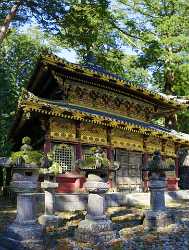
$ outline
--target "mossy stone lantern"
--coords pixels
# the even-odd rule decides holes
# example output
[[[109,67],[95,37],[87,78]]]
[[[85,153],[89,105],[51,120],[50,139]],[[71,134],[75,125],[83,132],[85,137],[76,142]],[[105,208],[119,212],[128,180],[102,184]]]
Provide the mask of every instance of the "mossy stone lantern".
[[[150,210],[146,212],[144,223],[149,229],[156,229],[167,226],[168,225],[172,222],[172,218],[167,211],[165,204],[165,196],[166,182],[166,178],[165,171],[171,171],[175,168],[174,167],[173,165],[168,166],[162,161],[160,151],[155,151],[152,160],[148,162],[147,166],[144,166],[143,170],[148,171],[149,171],[149,175],[148,173],[149,178],[150,200]]]
[[[38,184],[39,170],[42,164],[42,160],[44,157],[43,153],[39,151],[33,150],[30,144],[32,140],[28,137],[24,137],[22,140],[22,144],[23,144],[20,149],[20,151],[14,152],[12,153],[11,158],[11,163],[13,167],[13,175],[12,180],[10,184],[10,188],[15,192],[29,192],[36,191],[38,187]]]

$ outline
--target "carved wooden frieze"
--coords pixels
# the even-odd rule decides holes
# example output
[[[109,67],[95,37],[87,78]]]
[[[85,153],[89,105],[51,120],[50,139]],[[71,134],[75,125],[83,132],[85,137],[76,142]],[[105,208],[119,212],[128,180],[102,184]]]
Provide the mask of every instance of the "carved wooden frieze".
[[[50,123],[50,138],[57,140],[63,141],[64,140],[68,141],[72,141],[76,139],[76,128],[75,123],[74,121],[61,118],[51,118]]]
[[[142,151],[143,151],[143,139],[142,135],[134,133],[130,133],[130,132],[124,130],[114,129],[112,130],[111,141],[111,145],[112,143],[113,147],[120,148],[125,148],[129,150]]]
[[[175,151],[176,153],[175,143],[170,141],[166,141],[165,146],[165,147],[164,151],[165,155],[169,156],[176,157]]]
[[[112,90],[105,90],[95,86],[87,85],[82,85],[76,82],[71,82],[67,80],[62,86],[65,97],[68,103],[75,104],[103,111],[115,113],[121,115],[125,115],[133,118],[137,118],[141,120],[148,121],[151,117],[153,113],[156,113],[154,106],[145,102],[138,100],[120,93],[116,93]]]
[[[154,153],[154,151],[158,151],[162,152],[162,140],[160,138],[154,137],[148,137],[146,140],[146,151],[150,153]]]
[[[107,132],[106,128],[98,126],[94,124],[81,123],[80,127],[81,141],[86,143],[93,144],[102,145],[106,145],[107,143]]]

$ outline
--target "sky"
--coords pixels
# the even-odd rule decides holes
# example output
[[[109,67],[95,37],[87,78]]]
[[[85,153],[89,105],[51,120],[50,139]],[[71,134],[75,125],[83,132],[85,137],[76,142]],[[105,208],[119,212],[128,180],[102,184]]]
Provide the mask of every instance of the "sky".
[[[62,49],[61,52],[55,54],[58,56],[62,58],[64,58],[68,61],[73,63],[77,63],[77,56],[74,50],[70,49],[69,50],[67,49]]]

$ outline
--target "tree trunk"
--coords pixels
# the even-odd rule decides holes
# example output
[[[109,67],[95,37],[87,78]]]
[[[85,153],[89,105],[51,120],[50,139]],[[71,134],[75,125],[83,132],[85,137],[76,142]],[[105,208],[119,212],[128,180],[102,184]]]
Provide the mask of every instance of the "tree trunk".
[[[6,35],[9,28],[10,24],[15,17],[19,8],[21,4],[21,0],[17,0],[19,1],[16,1],[15,5],[11,8],[10,13],[6,16],[2,26],[0,28],[0,44],[2,43]]]
[[[165,80],[164,93],[168,95],[172,95],[173,93],[172,88],[174,80],[175,79],[174,72],[169,69],[165,72]],[[169,115],[165,117],[165,126],[171,129],[176,129],[177,125],[177,117],[176,113],[173,113],[169,114]]]

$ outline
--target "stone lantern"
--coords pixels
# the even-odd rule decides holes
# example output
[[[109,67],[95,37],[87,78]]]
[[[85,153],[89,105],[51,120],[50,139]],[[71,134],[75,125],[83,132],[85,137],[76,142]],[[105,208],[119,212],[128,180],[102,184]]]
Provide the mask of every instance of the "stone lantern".
[[[112,224],[111,220],[106,217],[105,212],[105,203],[104,194],[108,191],[109,187],[106,182],[108,173],[108,170],[111,166],[111,164],[101,149],[97,149],[93,156],[85,160],[81,160],[78,164],[81,171],[86,171],[88,175],[87,180],[84,185],[89,194],[88,197],[87,214],[84,220],[81,221],[76,231],[76,239],[81,242],[89,242],[95,245],[98,243],[104,243],[112,240],[116,238],[116,233],[112,229]]]
[[[172,217],[167,211],[165,204],[165,198],[166,180],[166,176],[165,171],[173,171],[174,167],[173,165],[169,166],[165,165],[161,158],[161,155],[159,151],[155,152],[154,151],[153,159],[145,166],[144,166],[143,170],[148,171],[149,171],[148,177],[149,177],[150,201],[150,209],[146,214],[144,224],[150,229],[157,229],[166,226],[171,223],[172,223]]]
[[[38,182],[39,172],[39,168],[42,167],[42,160],[44,156],[41,152],[33,150],[30,144],[31,144],[31,139],[28,137],[24,137],[22,140],[23,145],[21,146],[20,151],[19,151],[12,153],[11,158],[11,165],[13,166],[12,171],[13,175],[11,180],[10,187],[13,192],[36,192],[39,186]]]

